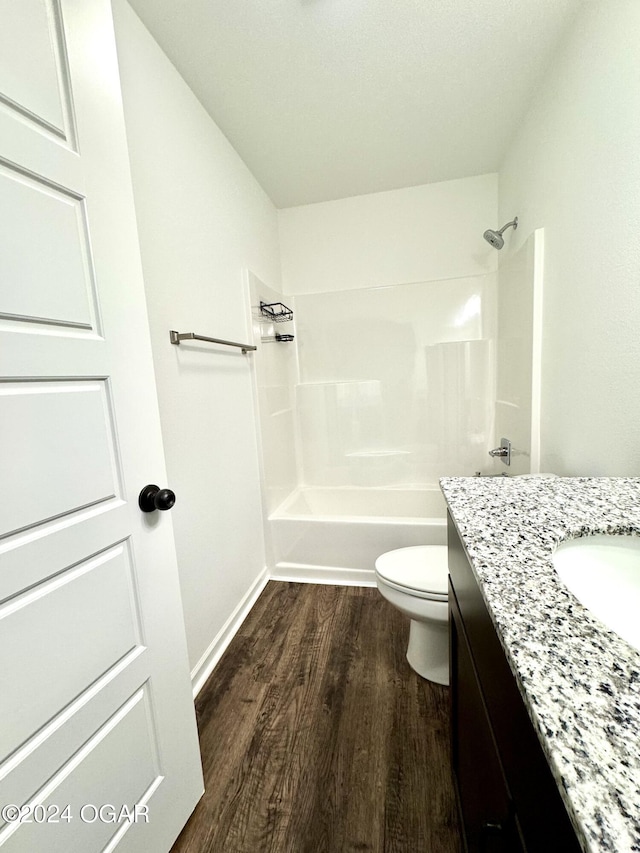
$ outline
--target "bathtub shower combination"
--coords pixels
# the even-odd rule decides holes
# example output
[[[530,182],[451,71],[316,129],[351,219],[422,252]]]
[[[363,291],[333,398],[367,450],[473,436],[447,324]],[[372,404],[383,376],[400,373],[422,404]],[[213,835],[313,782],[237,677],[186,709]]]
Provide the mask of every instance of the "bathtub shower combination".
[[[299,487],[270,515],[269,520],[275,563],[272,578],[282,580],[303,579],[375,586],[375,562],[379,555],[389,550],[416,545],[446,545],[445,504],[439,486],[419,488],[348,488]]]
[[[273,579],[376,585],[375,561],[384,552],[409,546],[446,545],[445,504],[438,485],[439,477],[472,473],[483,465],[493,434],[495,303],[496,282],[494,273],[481,276],[284,297],[250,274],[248,280],[254,340],[259,349],[254,364],[259,414],[270,575]],[[280,305],[283,298],[289,303],[286,319],[265,316],[265,306]]]

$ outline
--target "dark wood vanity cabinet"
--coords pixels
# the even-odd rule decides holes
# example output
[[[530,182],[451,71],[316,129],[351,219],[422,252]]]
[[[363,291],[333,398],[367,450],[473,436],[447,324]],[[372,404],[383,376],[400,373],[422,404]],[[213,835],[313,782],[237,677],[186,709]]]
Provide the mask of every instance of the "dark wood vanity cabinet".
[[[449,516],[448,532],[450,585],[449,590],[450,621],[452,762],[457,784],[468,853],[578,853],[580,848],[555,782],[507,662],[457,530]]]
[[[450,590],[450,614],[452,681],[452,760],[456,776],[468,851],[474,853],[515,853],[526,850],[520,838],[513,808],[483,697],[462,623],[459,609]]]

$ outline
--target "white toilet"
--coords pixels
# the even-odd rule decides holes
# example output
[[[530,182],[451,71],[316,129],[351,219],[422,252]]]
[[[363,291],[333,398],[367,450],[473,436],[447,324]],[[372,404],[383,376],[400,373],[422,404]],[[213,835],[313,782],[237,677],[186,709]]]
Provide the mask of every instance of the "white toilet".
[[[376,579],[378,590],[388,601],[411,619],[409,643],[406,657],[411,667],[422,677],[439,684],[449,685],[448,591],[448,575],[447,546],[412,546],[387,552],[378,557],[375,563]]]

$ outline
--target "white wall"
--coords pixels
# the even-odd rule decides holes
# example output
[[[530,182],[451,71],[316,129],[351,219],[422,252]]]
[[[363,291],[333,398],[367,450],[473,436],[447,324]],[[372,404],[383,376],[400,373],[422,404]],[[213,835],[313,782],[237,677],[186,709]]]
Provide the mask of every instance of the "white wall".
[[[497,228],[497,174],[480,176],[278,210],[282,259],[283,293],[292,294],[333,291],[481,275],[497,269],[497,253],[481,237],[486,228]]]
[[[640,475],[640,298],[640,49],[640,4],[635,0],[605,0],[586,4],[546,76],[500,171],[500,222],[520,216],[520,226],[509,246],[518,248],[537,227],[545,227],[544,318],[542,386],[541,468],[569,475]]]
[[[280,283],[276,209],[125,1],[115,0],[114,9],[127,130],[169,483],[178,496],[173,516],[191,667],[206,667],[206,655],[224,625],[263,570],[265,562],[255,416],[249,354],[203,345],[170,345],[169,329],[243,341],[250,332],[250,319],[244,293],[244,268],[249,267],[267,283]]]

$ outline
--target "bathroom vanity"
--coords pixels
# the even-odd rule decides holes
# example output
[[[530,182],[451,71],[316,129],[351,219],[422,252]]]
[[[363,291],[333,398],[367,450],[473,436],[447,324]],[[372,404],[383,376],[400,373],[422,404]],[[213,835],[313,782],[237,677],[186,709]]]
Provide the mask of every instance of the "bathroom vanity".
[[[595,532],[640,535],[640,480],[567,478],[522,480],[502,478],[448,478],[440,482],[449,506],[449,539],[452,730],[452,753],[469,853],[612,851],[640,850],[640,653],[592,616],[563,585],[551,562],[558,542]]]
[[[575,853],[580,850],[575,834],[506,659],[455,526],[449,516],[448,524],[450,585],[449,589],[450,631],[452,759],[469,853],[518,853],[528,851]]]

